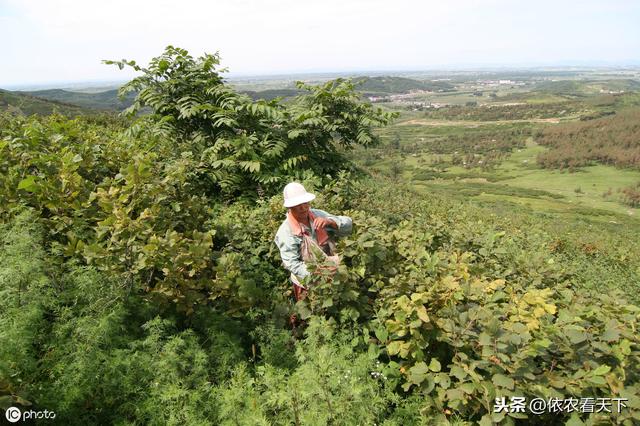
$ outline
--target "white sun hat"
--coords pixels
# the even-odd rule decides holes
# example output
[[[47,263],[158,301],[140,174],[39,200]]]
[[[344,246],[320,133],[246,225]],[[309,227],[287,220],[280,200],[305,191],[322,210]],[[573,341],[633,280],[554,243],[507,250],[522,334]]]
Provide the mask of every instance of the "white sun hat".
[[[304,203],[309,202],[315,199],[315,195],[307,192],[303,185],[297,182],[291,182],[285,186],[283,191],[284,199],[284,207],[293,207]]]

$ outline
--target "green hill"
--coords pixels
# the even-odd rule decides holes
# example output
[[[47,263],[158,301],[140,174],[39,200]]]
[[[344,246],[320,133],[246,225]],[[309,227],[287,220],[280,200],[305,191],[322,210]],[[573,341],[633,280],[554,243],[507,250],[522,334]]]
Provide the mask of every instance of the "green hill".
[[[55,100],[42,99],[25,93],[5,91],[0,89],[0,111],[8,110],[27,115],[37,114],[40,115],[47,115],[57,111],[62,114],[71,116],[83,114],[87,111],[76,105],[72,105],[68,103]]]
[[[436,82],[426,81],[422,81],[401,77],[381,76],[383,77],[358,77],[353,80],[358,84],[356,89],[365,95],[369,95],[399,93],[407,93],[413,90],[442,91],[449,91],[454,89],[454,86],[447,82],[440,81]]]
[[[241,93],[246,94],[254,100],[262,99],[265,100],[271,100],[279,97],[285,99],[294,97],[302,93],[302,90],[292,89],[288,89],[271,89],[259,91],[242,91]]]
[[[57,105],[59,110],[64,109],[64,114],[78,114],[83,109],[110,111],[121,111],[130,106],[135,98],[135,93],[129,93],[123,101],[119,99],[117,89],[94,93],[77,92],[61,89],[48,89],[50,90],[3,92],[8,104],[18,106],[25,114],[50,114]],[[368,77],[364,76],[355,78],[354,81],[357,85],[356,89],[365,96],[407,93],[413,90],[448,91],[455,89],[450,83],[423,81],[400,77]],[[258,91],[242,91],[255,100],[259,99],[270,100],[280,97],[286,99],[299,95],[302,91],[292,88],[283,88]]]
[[[85,108],[100,110],[115,110],[120,111],[130,106],[135,98],[135,94],[131,93],[123,100],[119,99],[117,89],[110,90],[96,93],[89,93],[75,92],[59,89],[46,90],[26,92],[17,92],[53,101],[62,102],[79,106]]]
[[[400,94],[408,93],[414,90],[441,91],[449,91],[454,89],[454,86],[447,82],[438,82],[422,81],[401,77],[392,77],[388,76],[380,77],[375,77],[361,76],[352,79],[356,85],[356,90],[366,96],[377,95]],[[259,91],[242,91],[255,100],[260,99],[271,100],[278,97],[285,98],[290,98],[303,93],[299,89],[284,88],[280,89],[271,89]]]

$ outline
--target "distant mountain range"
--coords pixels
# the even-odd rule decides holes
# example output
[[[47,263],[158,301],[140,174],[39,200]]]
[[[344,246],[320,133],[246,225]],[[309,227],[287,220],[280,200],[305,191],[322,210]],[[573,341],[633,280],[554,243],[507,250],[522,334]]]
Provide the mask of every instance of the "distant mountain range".
[[[33,96],[26,93],[5,91],[0,88],[0,111],[6,110],[27,115],[37,114],[42,115],[47,115],[56,112],[66,115],[73,116],[85,113],[86,111],[84,108],[74,105],[54,100],[49,100]]]
[[[455,90],[455,88],[451,83],[444,81],[423,81],[401,77],[380,76],[376,77],[357,77],[352,79],[356,86],[356,90],[360,92],[365,96],[385,95],[394,94],[403,94],[418,90],[442,92]],[[243,91],[254,99],[262,99],[269,100],[278,97],[287,98],[295,96],[303,92],[296,89],[272,89],[261,91]]]
[[[78,106],[83,108],[95,110],[103,110],[120,111],[125,109],[130,106],[135,98],[135,94],[129,93],[122,101],[118,97],[118,89],[95,93],[89,93],[77,92],[60,89],[52,89],[50,90],[45,90],[25,92],[15,92],[13,93],[23,94],[52,101],[61,102]]]
[[[91,93],[73,91],[61,89],[55,89],[32,91],[8,91],[0,89],[0,109],[12,109],[27,114],[49,114],[55,110],[63,114],[72,115],[103,111],[122,111],[131,105],[135,98],[135,94],[130,92],[124,100],[119,99],[117,89]],[[445,81],[422,81],[401,77],[380,76],[376,77],[357,77],[352,80],[356,83],[356,89],[365,96],[386,95],[396,93],[407,93],[413,90],[444,91],[454,90],[454,86]],[[293,88],[280,88],[258,91],[241,91],[254,99],[262,99],[269,100],[279,97],[285,99],[291,98],[303,92]]]

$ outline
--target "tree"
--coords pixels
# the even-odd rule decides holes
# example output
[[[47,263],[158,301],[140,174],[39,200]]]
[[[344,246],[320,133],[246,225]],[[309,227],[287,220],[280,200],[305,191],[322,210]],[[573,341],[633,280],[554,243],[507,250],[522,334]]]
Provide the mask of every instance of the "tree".
[[[351,81],[342,79],[330,81],[320,86],[312,86],[297,82],[298,88],[306,92],[285,105],[277,99],[268,102],[263,100],[254,101],[225,84],[221,74],[226,69],[218,69],[219,54],[206,54],[196,59],[183,49],[168,46],[162,55],[152,59],[148,67],[141,67],[134,61],[104,61],[122,68],[128,65],[143,74],[120,88],[121,96],[133,91],[138,92],[135,102],[124,114],[135,115],[150,109],[151,113],[140,118],[141,127],[149,129],[155,134],[176,139],[175,156],[190,152],[197,160],[197,171],[201,181],[224,197],[249,196],[255,198],[256,193],[274,193],[280,190],[286,180],[301,177],[304,170],[320,177],[332,176],[349,165],[340,151],[350,149],[355,145],[371,146],[378,142],[372,127],[389,123],[396,115],[361,102]]]

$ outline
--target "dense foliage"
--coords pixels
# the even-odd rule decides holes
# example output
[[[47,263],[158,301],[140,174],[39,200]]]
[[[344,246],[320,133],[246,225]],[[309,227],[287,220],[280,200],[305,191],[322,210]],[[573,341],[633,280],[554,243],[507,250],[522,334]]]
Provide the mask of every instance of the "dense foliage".
[[[542,145],[549,147],[549,151],[539,155],[538,163],[544,167],[555,168],[567,168],[571,169],[596,163],[626,167],[632,167],[637,168],[640,164],[640,141],[637,136],[640,132],[640,109],[633,108],[621,111],[614,115],[587,121],[574,122],[545,128],[537,135],[536,140]]]
[[[510,152],[514,149],[519,148],[524,148],[527,137],[531,136],[531,131],[527,128],[516,128],[514,129],[501,131],[495,130],[488,130],[478,131],[472,134],[452,135],[448,135],[444,137],[427,141],[424,145],[428,152],[438,154],[485,154],[493,151]]]
[[[300,86],[308,92],[289,104],[251,100],[230,90],[215,70],[216,55],[194,59],[181,49],[169,48],[145,69],[125,60],[143,73],[126,87],[140,92],[131,113],[147,108],[148,114],[121,121],[113,118],[0,117],[0,406],[55,410],[60,424],[471,424],[620,423],[630,425],[640,420],[640,338],[640,308],[626,301],[620,290],[637,298],[640,268],[633,241],[603,249],[548,233],[536,223],[502,217],[435,195],[422,199],[398,182],[368,178],[356,179],[341,152],[351,146],[375,143],[371,127],[392,118],[359,102],[349,81],[334,81],[318,87]],[[353,217],[355,232],[338,243],[342,262],[335,276],[313,263],[310,297],[295,304],[272,237],[285,216],[279,189],[294,177],[318,194],[315,206]],[[627,397],[629,407],[620,413],[563,416],[494,413],[495,397]],[[301,334],[292,334],[287,321],[293,311],[304,323]]]
[[[425,117],[435,119],[460,120],[473,120],[484,121],[546,119],[560,118],[570,116],[584,109],[584,106],[576,103],[564,102],[558,103],[544,103],[536,104],[520,103],[498,104],[490,104],[478,106],[468,106],[454,105],[444,108],[430,110],[425,113]]]
[[[301,178],[299,170],[303,169],[318,176],[330,175],[347,166],[340,151],[356,144],[367,146],[377,142],[371,126],[387,124],[394,115],[360,102],[351,82],[338,79],[317,87],[298,84],[308,94],[297,97],[296,101],[284,104],[276,101],[252,101],[248,96],[239,94],[225,84],[221,75],[216,69],[219,59],[217,55],[208,55],[195,59],[184,50],[169,46],[162,55],[152,60],[148,68],[139,67],[134,61],[106,61],[122,67],[129,65],[143,74],[120,88],[122,96],[134,91],[139,93],[128,113],[133,114],[148,106],[153,112],[141,120],[147,124],[151,123],[155,134],[176,140],[177,150],[193,157],[199,182],[229,197],[258,194],[263,191],[273,194],[290,178]]]
[[[504,161],[516,150],[524,149],[533,132],[530,126],[521,124],[515,126],[491,128],[481,128],[463,132],[421,133],[419,127],[407,125],[396,125],[393,132],[387,130],[383,137],[384,145],[371,149],[359,149],[353,157],[357,158],[368,167],[384,159],[391,163],[391,167],[401,168],[402,164],[392,159],[398,156],[404,158],[409,155],[417,157],[417,161],[421,166],[417,172],[422,176],[438,174],[438,170],[429,169],[429,165],[442,169],[452,165],[460,166],[467,169],[478,168],[485,170],[493,169]]]
[[[635,185],[630,186],[622,189],[621,191],[623,195],[623,202],[628,205],[632,207],[640,207],[640,181]]]

